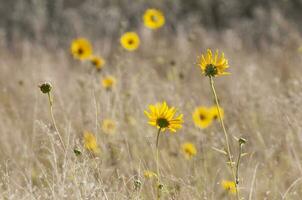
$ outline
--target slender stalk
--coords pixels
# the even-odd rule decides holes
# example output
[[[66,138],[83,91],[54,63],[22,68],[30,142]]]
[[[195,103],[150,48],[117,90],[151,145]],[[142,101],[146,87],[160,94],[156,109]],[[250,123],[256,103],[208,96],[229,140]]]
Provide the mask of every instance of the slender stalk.
[[[210,83],[212,91],[214,96],[217,109],[219,120],[224,133],[226,145],[228,158],[231,168],[232,175],[235,183],[236,193],[237,200],[240,200],[239,193],[236,176],[235,171],[233,164],[232,156],[230,147],[229,142],[228,135],[225,127],[224,122],[222,118],[221,113],[219,108],[220,108],[217,95],[214,84],[214,81],[212,76],[209,76],[210,80]]]
[[[66,148],[60,133],[57,127],[57,125],[54,117],[53,110],[53,99],[50,92],[48,92],[47,95],[48,95],[49,105],[50,113],[53,124],[56,131],[58,135],[63,148],[66,153]]]
[[[239,152],[236,165],[236,185],[240,184],[239,183],[239,166],[241,157],[242,149],[242,145],[243,144],[239,143]]]
[[[160,199],[161,195],[160,194],[160,178],[159,163],[159,140],[161,129],[162,128],[159,128],[157,133],[156,142],[156,161],[157,177],[157,199]]]

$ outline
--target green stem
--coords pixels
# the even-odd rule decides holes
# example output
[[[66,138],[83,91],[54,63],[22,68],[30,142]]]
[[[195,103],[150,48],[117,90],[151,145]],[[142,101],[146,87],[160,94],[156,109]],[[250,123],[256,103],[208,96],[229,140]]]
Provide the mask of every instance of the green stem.
[[[220,123],[224,133],[226,145],[227,152],[228,158],[231,168],[231,170],[234,182],[235,182],[236,194],[237,200],[240,200],[238,186],[236,180],[235,170],[233,164],[232,156],[229,143],[228,135],[225,127],[224,122],[222,118],[221,113],[219,108],[220,108],[217,95],[214,84],[214,81],[212,76],[209,76],[210,80],[210,83],[211,87],[215,100],[217,110]]]
[[[159,128],[157,133],[156,142],[156,161],[157,177],[157,199],[160,199],[161,195],[160,194],[160,178],[159,163],[159,140],[161,129],[162,128]]]
[[[58,135],[63,148],[66,153],[66,148],[62,138],[58,129],[57,126],[54,116],[53,111],[53,97],[52,99],[51,94],[50,92],[46,93],[48,94],[49,105],[51,118],[55,129]]]

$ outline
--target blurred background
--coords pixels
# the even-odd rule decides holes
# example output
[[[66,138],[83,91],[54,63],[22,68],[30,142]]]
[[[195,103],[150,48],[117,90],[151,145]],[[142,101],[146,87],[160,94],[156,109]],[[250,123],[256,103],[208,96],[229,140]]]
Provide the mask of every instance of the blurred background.
[[[17,45],[19,41],[26,40],[33,42],[55,47],[69,44],[70,38],[84,35],[92,40],[100,38],[107,38],[111,40],[116,40],[120,35],[122,29],[137,29],[142,26],[141,17],[144,10],[149,7],[155,7],[163,11],[167,19],[167,25],[166,30],[175,37],[181,31],[185,31],[189,37],[197,29],[201,27],[209,31],[213,34],[219,34],[222,36],[228,31],[234,31],[244,45],[259,48],[267,48],[272,45],[283,45],[288,42],[289,38],[295,35],[302,32],[302,0],[230,0],[226,1],[222,0],[156,0],[151,1],[143,0],[14,0],[8,1],[2,0],[0,7],[1,16],[0,21],[0,27],[1,41],[7,48],[14,49]]]

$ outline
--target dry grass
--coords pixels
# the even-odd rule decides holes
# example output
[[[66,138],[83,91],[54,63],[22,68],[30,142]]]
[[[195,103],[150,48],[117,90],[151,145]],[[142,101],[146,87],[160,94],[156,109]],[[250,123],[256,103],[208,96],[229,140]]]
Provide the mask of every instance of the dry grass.
[[[155,199],[154,181],[145,179],[142,172],[147,169],[155,170],[154,146],[155,142],[155,129],[147,125],[147,120],[143,113],[149,104],[165,100],[170,104],[177,106],[184,115],[185,125],[177,134],[163,134],[161,142],[161,164],[162,178],[165,185],[164,199],[227,199],[232,197],[226,195],[219,184],[221,179],[231,179],[224,156],[212,149],[224,147],[223,134],[218,123],[214,123],[210,128],[203,130],[195,128],[191,116],[195,107],[201,105],[214,105],[208,81],[205,77],[201,77],[199,68],[194,64],[198,54],[209,47],[218,48],[224,51],[230,62],[232,75],[216,79],[217,88],[221,104],[225,111],[227,128],[231,136],[232,151],[237,154],[236,141],[233,137],[244,137],[249,141],[243,150],[248,153],[242,160],[240,168],[241,181],[240,186],[241,195],[246,199],[299,199],[302,194],[302,165],[301,161],[302,141],[301,135],[302,115],[300,108],[302,104],[301,71],[302,56],[297,51],[297,45],[302,42],[299,34],[293,31],[284,43],[259,50],[246,47],[242,39],[234,32],[230,30],[217,34],[198,27],[188,32],[180,28],[177,35],[172,36],[165,29],[154,33],[140,26],[138,31],[141,36],[142,44],[138,51],[131,53],[126,52],[120,48],[117,40],[100,37],[98,41],[92,41],[97,52],[105,57],[107,62],[103,71],[99,74],[87,63],[81,63],[73,60],[69,54],[68,48],[49,51],[46,47],[24,41],[19,43],[15,54],[2,49],[0,55],[0,125],[1,129],[0,152],[0,198],[5,199]],[[54,85],[54,113],[60,131],[67,146],[67,153],[65,154],[55,133],[48,111],[47,97],[39,92],[38,83],[48,79]],[[101,150],[100,157],[93,157],[83,148],[82,135],[84,130],[90,130],[96,134]],[[194,142],[198,149],[197,155],[193,160],[187,161],[180,151],[180,145],[187,141]],[[116,133],[108,136],[101,130],[100,123],[104,118],[112,118],[119,124]],[[108,92],[101,87],[100,78],[108,74],[114,75],[117,79],[116,89]],[[82,151],[82,156],[76,156],[73,152],[74,147]],[[140,189],[135,189],[135,180],[141,181],[142,185]]]

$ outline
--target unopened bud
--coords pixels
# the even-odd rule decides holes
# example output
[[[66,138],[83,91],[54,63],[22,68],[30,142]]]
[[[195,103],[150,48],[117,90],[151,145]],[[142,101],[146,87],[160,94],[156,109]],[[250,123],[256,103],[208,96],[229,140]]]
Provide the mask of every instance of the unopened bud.
[[[76,149],[73,150],[76,156],[80,156],[82,153],[80,150]]]
[[[40,84],[39,87],[42,93],[46,94],[50,92],[52,88],[52,87],[51,83],[47,82]]]
[[[240,145],[242,145],[246,143],[248,141],[246,139],[242,138],[241,138],[238,140]]]
[[[135,189],[139,189],[141,186],[141,181],[137,179],[133,181],[135,182],[134,183]]]

